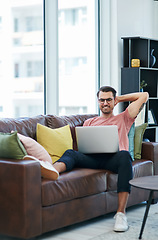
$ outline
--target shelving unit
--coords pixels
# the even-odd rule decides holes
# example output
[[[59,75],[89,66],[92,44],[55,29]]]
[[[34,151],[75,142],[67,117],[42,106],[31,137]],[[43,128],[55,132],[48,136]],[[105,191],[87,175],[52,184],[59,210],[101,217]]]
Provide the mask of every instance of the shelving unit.
[[[145,121],[148,122],[148,126],[145,132],[144,137],[150,140],[150,141],[154,141],[158,142],[158,40],[139,37],[123,37],[123,66],[121,69],[121,94],[124,94],[141,91],[140,87],[140,83],[144,80],[148,85],[142,90],[149,92],[149,100],[146,106]],[[140,59],[140,67],[131,67],[131,59]],[[154,120],[153,123],[149,122],[149,116],[151,112]],[[128,103],[124,103],[124,108],[127,107]],[[151,56],[152,51],[154,56]],[[154,57],[157,58],[154,61]]]

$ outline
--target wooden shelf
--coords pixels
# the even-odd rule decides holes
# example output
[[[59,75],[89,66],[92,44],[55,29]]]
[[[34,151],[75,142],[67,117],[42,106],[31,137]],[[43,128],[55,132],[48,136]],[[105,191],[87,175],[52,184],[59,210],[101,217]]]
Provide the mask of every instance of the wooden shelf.
[[[145,120],[148,122],[148,126],[144,136],[151,141],[158,141],[158,40],[154,39],[145,38],[137,36],[135,37],[122,37],[123,41],[123,66],[121,69],[121,94],[126,94],[134,92],[140,92],[140,84],[143,80],[148,84],[143,90],[149,92],[149,100],[146,106]],[[140,67],[131,67],[131,59],[140,59]],[[149,121],[149,115],[151,112],[155,122],[155,124],[151,124]],[[151,57],[151,53],[152,49],[154,49],[153,53],[156,58],[155,64],[153,66],[153,57]],[[127,103],[124,103],[124,108],[127,108]]]

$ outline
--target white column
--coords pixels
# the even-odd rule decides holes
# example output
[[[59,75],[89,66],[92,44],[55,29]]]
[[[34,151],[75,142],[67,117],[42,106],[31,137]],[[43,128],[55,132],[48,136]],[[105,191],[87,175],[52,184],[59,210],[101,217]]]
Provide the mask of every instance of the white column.
[[[154,7],[154,11],[153,26],[154,26],[153,29],[153,37],[156,39],[158,39],[158,1],[154,1],[153,6],[154,4],[153,9]]]
[[[111,0],[111,31],[110,40],[111,44],[110,48],[111,58],[110,64],[111,76],[111,86],[118,90],[118,38],[117,21],[117,0]]]
[[[111,76],[111,72],[110,68],[111,62],[111,52],[110,54],[111,48],[111,17],[110,19],[111,11],[111,0],[100,0],[100,50],[101,48],[100,57],[100,84],[101,86],[105,85],[109,85],[112,83],[110,82]]]
[[[117,22],[117,0],[101,0],[100,4],[101,4],[100,8],[101,14],[101,28],[100,26],[101,34],[100,38],[101,59],[101,73],[100,71],[101,77],[101,85],[110,85],[117,89],[118,89],[118,43]]]
[[[58,114],[59,110],[58,111],[59,107],[58,101],[59,103],[58,96],[58,0],[45,0],[45,51],[46,71],[46,114]]]

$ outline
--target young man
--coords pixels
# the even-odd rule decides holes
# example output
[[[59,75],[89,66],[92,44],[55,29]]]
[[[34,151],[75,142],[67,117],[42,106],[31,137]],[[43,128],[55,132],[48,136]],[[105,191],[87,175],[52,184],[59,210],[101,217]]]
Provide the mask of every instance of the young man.
[[[128,94],[120,96],[116,96],[116,90],[109,86],[105,86],[100,88],[97,94],[99,106],[101,111],[101,116],[97,117],[91,118],[85,121],[84,126],[112,125],[118,125],[119,141],[119,150],[117,153],[91,154],[83,154],[77,151],[71,150],[67,150],[59,160],[53,164],[52,168],[55,167],[54,172],[52,172],[52,179],[57,179],[59,174],[58,173],[71,170],[75,167],[85,168],[100,169],[110,170],[118,175],[117,189],[118,195],[118,207],[117,212],[115,216],[115,220],[114,231],[121,232],[128,230],[128,226],[127,219],[125,213],[126,206],[130,190],[129,180],[131,180],[133,176],[132,167],[132,160],[129,152],[128,133],[136,117],[148,99],[148,92],[139,93],[141,92],[136,93]],[[116,105],[120,102],[127,102],[131,102],[124,112],[114,116],[113,110]]]
[[[99,106],[101,111],[101,116],[92,118],[85,121],[84,126],[112,125],[117,125],[119,134],[119,152],[112,154],[83,154],[79,152],[72,150],[67,150],[59,160],[53,165],[56,170],[60,173],[65,171],[69,171],[75,167],[89,168],[98,169],[104,169],[112,171],[118,174],[117,193],[118,191],[118,207],[117,212],[115,216],[115,220],[114,231],[120,232],[128,230],[128,226],[127,219],[125,213],[126,206],[130,190],[129,180],[131,180],[133,176],[132,167],[132,160],[130,155],[128,151],[129,147],[128,138],[128,133],[135,119],[148,99],[148,92],[139,93],[141,92],[136,93],[128,94],[120,96],[116,96],[116,90],[109,86],[105,86],[100,88],[97,94]],[[131,102],[124,112],[114,116],[113,110],[116,105],[120,102],[127,102]]]

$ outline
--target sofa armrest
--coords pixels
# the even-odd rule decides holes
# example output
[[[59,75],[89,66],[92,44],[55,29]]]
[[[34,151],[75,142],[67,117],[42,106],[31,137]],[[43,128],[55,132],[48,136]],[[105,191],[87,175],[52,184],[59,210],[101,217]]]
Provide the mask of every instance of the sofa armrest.
[[[42,216],[41,197],[41,171],[39,163],[34,161],[26,160],[4,160],[0,159],[0,234],[21,238],[30,238],[41,234],[42,228],[42,221],[41,214]]]
[[[143,142],[142,145],[142,159],[151,160],[153,161],[154,165],[154,175],[158,175],[158,143],[156,142]]]

